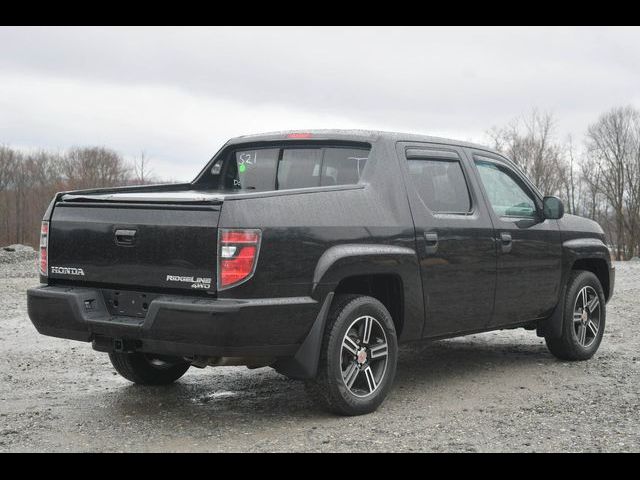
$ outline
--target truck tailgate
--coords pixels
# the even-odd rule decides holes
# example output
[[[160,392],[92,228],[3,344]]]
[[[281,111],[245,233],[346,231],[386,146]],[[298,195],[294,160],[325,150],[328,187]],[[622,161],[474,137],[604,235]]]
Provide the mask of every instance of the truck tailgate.
[[[61,201],[56,204],[51,220],[49,238],[49,276],[51,283],[62,283],[91,284],[136,289],[175,289],[195,291],[215,290],[217,247],[217,226],[220,214],[221,202],[217,204],[142,203],[120,202],[90,202],[84,201]]]

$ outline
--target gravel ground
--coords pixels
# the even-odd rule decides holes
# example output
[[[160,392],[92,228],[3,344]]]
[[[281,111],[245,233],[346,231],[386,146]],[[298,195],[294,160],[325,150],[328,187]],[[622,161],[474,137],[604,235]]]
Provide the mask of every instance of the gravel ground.
[[[170,387],[140,387],[129,383],[115,374],[105,354],[94,352],[88,344],[40,336],[27,319],[25,289],[37,283],[33,258],[13,263],[3,257],[0,266],[0,451],[497,451],[640,451],[640,305],[640,262],[617,263],[617,289],[608,309],[608,325],[600,350],[591,361],[570,363],[555,360],[535,333],[522,330],[500,331],[402,348],[394,390],[376,413],[356,418],[335,417],[318,410],[307,398],[301,383],[284,378],[268,368],[249,370],[242,367],[194,369]]]

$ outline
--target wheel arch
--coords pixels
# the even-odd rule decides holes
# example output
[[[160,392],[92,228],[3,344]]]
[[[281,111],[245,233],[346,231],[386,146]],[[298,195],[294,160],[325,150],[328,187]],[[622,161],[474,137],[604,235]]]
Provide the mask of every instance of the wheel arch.
[[[326,324],[326,319],[335,295],[348,293],[368,295],[379,300],[389,311],[396,326],[398,341],[414,340],[421,337],[424,320],[424,307],[422,285],[416,252],[413,248],[390,245],[360,244],[347,244],[330,247],[320,258],[314,271],[311,289],[311,296],[319,301],[322,307],[310,331],[295,356],[279,359],[275,366],[277,371],[292,378],[311,378],[316,375],[322,340]]]
[[[404,310],[405,306],[404,289],[401,276],[397,274],[389,273],[373,274],[354,275],[343,278],[336,287],[334,291],[336,295],[347,294],[357,294],[369,296],[378,300],[383,304],[390,314],[394,324],[398,338],[402,335],[404,324]]]
[[[597,238],[576,238],[563,242],[563,254],[564,258],[562,280],[561,284],[562,288],[556,307],[550,317],[539,322],[537,329],[538,336],[549,336],[553,338],[558,338],[562,335],[564,302],[567,283],[572,272],[578,270],[585,270],[594,273],[602,285],[607,302],[612,296],[614,280],[611,276],[611,259],[609,251],[603,241]]]
[[[571,267],[571,271],[580,270],[590,271],[595,274],[603,288],[607,301],[610,297],[610,288],[609,267],[606,261],[601,258],[579,258],[574,261]]]
[[[389,311],[396,327],[399,340],[413,340],[421,337],[424,320],[424,308],[422,282],[416,253],[413,248],[391,245],[350,244],[331,247],[320,258],[314,271],[311,296],[323,298],[329,290],[337,294],[348,293],[368,295],[381,301]]]

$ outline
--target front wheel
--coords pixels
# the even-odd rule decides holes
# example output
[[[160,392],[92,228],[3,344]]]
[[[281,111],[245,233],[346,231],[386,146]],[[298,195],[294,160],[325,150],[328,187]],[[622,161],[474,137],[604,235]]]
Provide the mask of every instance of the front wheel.
[[[138,352],[130,353],[114,352],[108,354],[113,366],[118,373],[126,379],[137,384],[148,385],[165,385],[173,382],[183,376],[190,366],[188,362],[176,357],[171,357],[149,354]]]
[[[372,412],[380,405],[391,389],[395,375],[398,351],[395,328],[391,316],[383,304],[372,297],[353,295],[340,295],[335,298],[328,319],[316,378],[306,382],[306,387],[311,396],[332,412],[344,415],[358,415]]]
[[[564,302],[564,312],[562,333],[559,338],[545,337],[546,344],[553,355],[564,360],[585,360],[591,358],[597,350],[601,342],[604,332],[606,316],[606,302],[603,289],[596,275],[589,271],[575,270],[571,275],[568,282]]]

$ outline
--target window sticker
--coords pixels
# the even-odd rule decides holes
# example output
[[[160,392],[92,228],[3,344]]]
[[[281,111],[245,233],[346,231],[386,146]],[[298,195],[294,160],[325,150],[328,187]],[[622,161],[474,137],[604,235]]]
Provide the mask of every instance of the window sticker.
[[[248,151],[244,152],[240,152],[238,156],[237,162],[238,166],[238,171],[243,174],[247,169],[251,169],[257,165],[257,151]]]

